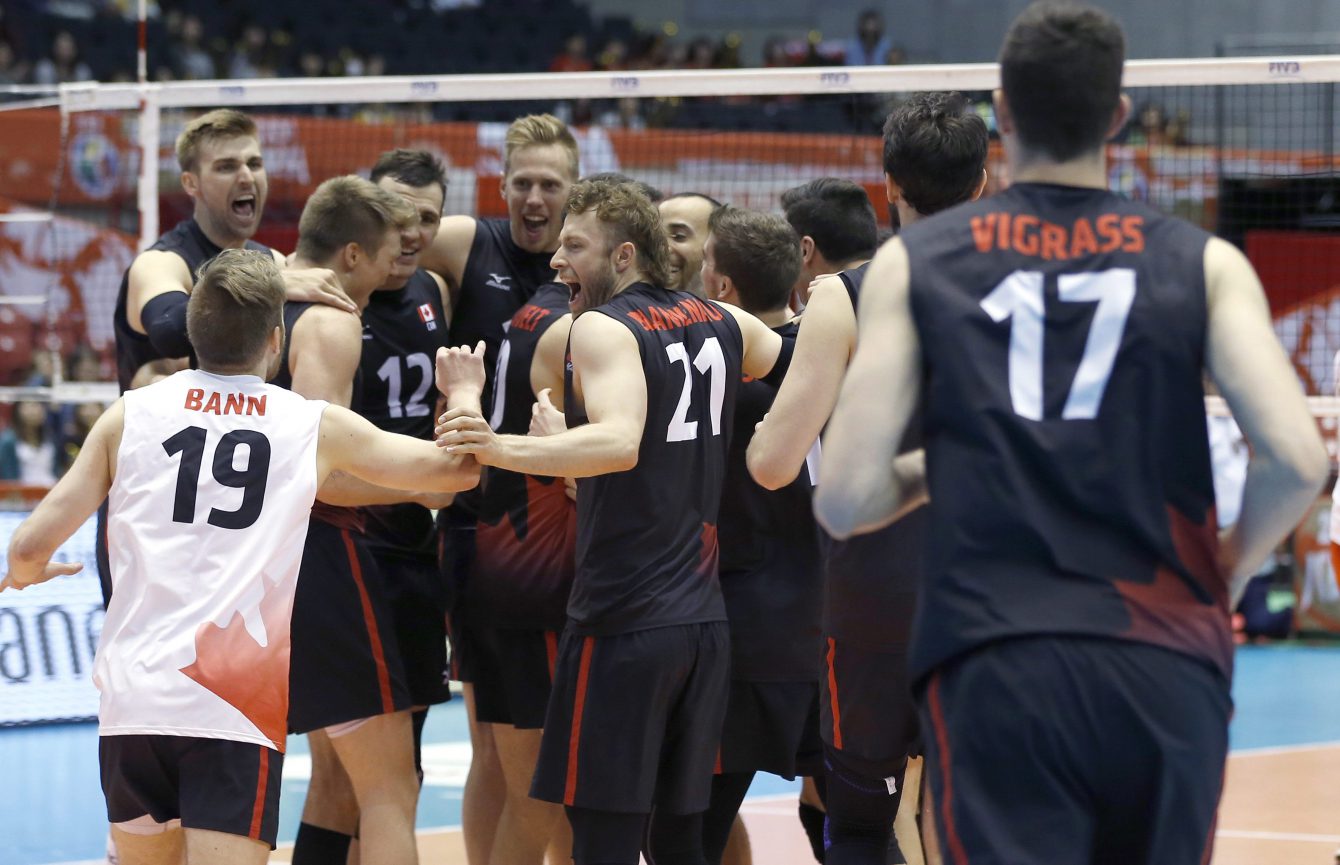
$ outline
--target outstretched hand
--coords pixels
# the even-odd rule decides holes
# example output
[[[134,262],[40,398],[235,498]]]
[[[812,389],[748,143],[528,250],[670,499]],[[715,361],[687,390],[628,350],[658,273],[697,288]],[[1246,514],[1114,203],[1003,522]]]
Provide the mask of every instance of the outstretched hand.
[[[19,569],[11,568],[9,572],[0,583],[0,591],[7,589],[21,590],[29,586],[39,584],[59,576],[72,575],[79,572],[84,568],[80,563],[48,562],[39,569],[35,568],[26,573],[21,573]]]
[[[485,343],[481,339],[473,349],[466,346],[439,348],[436,358],[436,386],[442,394],[458,399],[473,394],[477,397],[482,395],[486,380],[484,367]]]

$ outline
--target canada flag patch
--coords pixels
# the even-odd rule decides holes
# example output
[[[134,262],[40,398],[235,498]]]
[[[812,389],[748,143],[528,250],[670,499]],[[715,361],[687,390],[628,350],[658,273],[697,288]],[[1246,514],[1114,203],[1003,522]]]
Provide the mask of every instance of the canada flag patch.
[[[421,320],[425,325],[428,331],[435,331],[437,328],[437,322],[431,304],[424,303],[418,307],[418,313]]]

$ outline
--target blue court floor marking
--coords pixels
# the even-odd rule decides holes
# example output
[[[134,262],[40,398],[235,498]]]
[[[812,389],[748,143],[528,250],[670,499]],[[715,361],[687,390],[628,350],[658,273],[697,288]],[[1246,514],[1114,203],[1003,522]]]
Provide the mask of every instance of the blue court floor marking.
[[[102,855],[106,836],[105,813],[98,776],[96,725],[75,724],[0,730],[0,794],[5,804],[0,809],[0,865],[37,865],[94,860]],[[1340,647],[1287,646],[1239,648],[1234,694],[1236,708],[1230,738],[1234,752],[1330,743],[1340,747]],[[461,794],[470,753],[463,700],[457,699],[431,710],[425,732],[425,764],[428,777],[420,802],[419,825],[423,831],[459,825]],[[280,842],[290,844],[296,831],[306,787],[307,748],[304,738],[290,738],[281,802]],[[774,796],[797,790],[800,784],[761,774],[751,789],[750,797]]]

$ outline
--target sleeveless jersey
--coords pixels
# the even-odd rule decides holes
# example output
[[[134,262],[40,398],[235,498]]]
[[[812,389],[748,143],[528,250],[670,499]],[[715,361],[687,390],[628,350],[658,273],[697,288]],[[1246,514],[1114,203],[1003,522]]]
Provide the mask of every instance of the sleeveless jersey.
[[[743,338],[732,315],[687,293],[636,283],[590,314],[605,314],[627,327],[638,343],[647,387],[647,415],[635,469],[578,480],[577,570],[568,608],[572,628],[579,634],[612,635],[671,625],[724,621],[726,616],[718,578],[717,518],[742,361]],[[575,394],[569,362],[566,391],[569,427],[587,422],[584,406]]]
[[[824,634],[850,644],[878,651],[905,650],[909,642],[923,570],[924,553],[929,524],[928,509],[924,505],[883,529],[838,541],[821,532],[825,577]],[[838,274],[847,290],[854,312],[858,311],[860,292],[869,263]],[[922,448],[921,411],[916,411],[900,446],[900,454]]]
[[[153,346],[147,336],[134,330],[128,320],[129,268],[123,276],[116,301],[113,323],[118,372],[118,383],[122,393],[127,390],[134,375],[144,364],[164,358]],[[149,249],[174,253],[184,260],[193,278],[201,265],[221,252],[221,248],[214,244],[203,232],[193,218],[188,218],[160,237]],[[269,247],[247,240],[244,248],[269,252]],[[191,356],[191,365],[195,367],[195,358]]]
[[[309,513],[317,487],[316,458],[320,420],[326,403],[302,398],[250,376],[220,376],[190,369],[124,395],[125,423],[110,494],[109,541],[114,588],[95,662],[94,682],[101,692],[100,733],[169,735],[234,740],[284,750],[288,703],[289,623]]]
[[[911,307],[922,342],[932,529],[911,664],[916,676],[988,641],[1032,634],[1069,634],[1135,640],[1179,651],[1231,676],[1232,656],[1226,581],[1217,564],[1217,532],[1202,386],[1207,320],[1203,259],[1208,233],[1104,190],[1018,183],[1003,194],[929,218],[903,230],[910,263]]]
[[[279,370],[271,379],[271,383],[287,390],[292,390],[292,372],[290,364],[291,339],[297,322],[305,312],[316,304],[312,302],[286,302],[283,309],[284,333],[284,345]],[[365,531],[366,521],[363,508],[336,506],[317,501],[313,505],[312,516],[338,528],[344,528],[361,533]],[[361,414],[362,372],[361,367],[356,371],[351,394],[351,410]]]
[[[361,414],[381,429],[422,439],[432,440],[438,391],[435,386],[435,359],[438,348],[448,345],[447,321],[438,284],[426,271],[420,270],[398,291],[375,291],[362,315],[363,337],[360,365],[361,392],[356,398],[361,407]],[[376,553],[389,552],[435,563],[437,559],[435,530],[429,510],[412,502],[364,508],[368,544]]]
[[[526,475],[487,466],[483,471],[475,556],[468,585],[470,615],[497,627],[561,630],[566,622],[566,608],[575,566],[576,506],[566,495],[563,479]],[[499,357],[489,422],[498,433],[524,435],[528,432],[534,398],[530,375],[536,348],[547,329],[569,311],[569,291],[563,284],[544,285],[512,318]]]
[[[819,613],[822,601],[818,531],[812,511],[812,492],[815,481],[808,462],[794,482],[779,490],[768,491],[753,481],[746,467],[746,454],[754,429],[771,408],[778,387],[745,376],[737,394],[734,415],[735,434],[731,440],[721,501],[718,537],[720,545],[720,580],[730,626],[732,647],[732,678],[741,681],[813,681],[820,675],[821,645]],[[799,323],[793,321],[773,329],[789,342],[795,341]]]
[[[477,219],[475,236],[465,266],[451,321],[451,344],[474,346],[481,338],[486,344],[485,364],[487,379],[483,400],[485,406],[491,405],[491,392],[498,354],[505,335],[504,327],[512,317],[535,293],[540,286],[553,280],[554,272],[550,264],[553,252],[535,253],[524,251],[512,240],[509,220],[505,218]]]

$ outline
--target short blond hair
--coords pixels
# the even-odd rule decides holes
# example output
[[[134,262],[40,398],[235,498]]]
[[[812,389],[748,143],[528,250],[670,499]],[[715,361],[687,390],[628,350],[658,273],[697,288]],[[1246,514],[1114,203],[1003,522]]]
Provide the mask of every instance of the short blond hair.
[[[234,109],[218,109],[209,112],[189,122],[176,140],[175,151],[180,169],[185,172],[194,172],[198,170],[199,153],[202,145],[219,140],[245,136],[259,139],[257,125],[248,115]]]
[[[262,356],[269,336],[275,326],[282,326],[285,289],[280,269],[270,252],[244,249],[225,249],[200,267],[187,307],[187,327],[188,337],[203,368],[219,370],[241,370],[253,366]]]
[[[631,242],[637,250],[639,269],[649,282],[661,287],[667,286],[669,275],[669,245],[658,209],[635,184],[605,180],[587,180],[576,183],[570,192],[566,209],[571,216],[593,211],[610,238],[609,252],[620,243]]]
[[[504,171],[509,173],[514,153],[525,148],[558,144],[563,147],[569,156],[570,177],[575,181],[579,175],[579,153],[577,141],[566,124],[555,116],[546,113],[527,115],[516,119],[509,126],[505,136]]]
[[[325,262],[350,242],[357,243],[370,255],[376,255],[381,247],[388,229],[404,230],[418,219],[414,208],[400,195],[390,192],[357,175],[346,175],[325,180],[309,197],[300,218],[297,254],[309,262]]]

